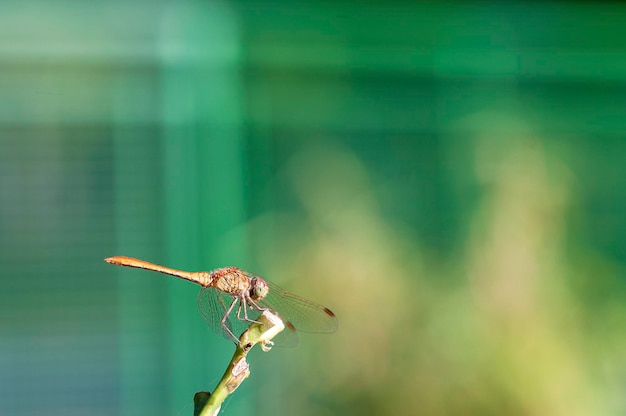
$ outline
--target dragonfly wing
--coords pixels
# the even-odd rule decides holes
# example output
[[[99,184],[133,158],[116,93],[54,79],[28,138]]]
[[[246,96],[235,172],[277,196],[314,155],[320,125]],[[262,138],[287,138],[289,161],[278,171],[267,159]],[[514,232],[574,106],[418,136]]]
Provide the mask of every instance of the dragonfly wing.
[[[298,333],[292,325],[288,323],[285,323],[285,327],[283,331],[282,331],[271,340],[275,346],[280,347],[294,347],[298,345],[299,341]]]
[[[298,331],[318,333],[331,333],[337,330],[338,324],[337,319],[333,312],[321,305],[298,296],[291,293],[270,282],[267,282],[270,289],[268,294],[264,299],[259,302],[261,306],[278,313],[285,323],[287,328],[284,332],[291,332],[289,326]]]
[[[229,295],[210,287],[202,288],[198,296],[198,305],[200,313],[213,332],[227,339],[234,341],[230,334],[222,327],[222,320],[235,298]],[[235,305],[230,312],[224,321],[226,325],[237,338],[254,322],[244,320],[244,312],[240,305],[240,300],[237,300]],[[286,328],[271,340],[276,346],[287,347],[295,347],[298,343],[298,336],[294,328],[290,324],[286,324]],[[259,317],[262,311],[249,304],[247,312],[248,319],[254,321]],[[263,308],[269,308],[265,305],[259,305]]]
[[[235,337],[239,337],[248,327],[251,323],[238,319],[237,314],[240,309],[240,301],[229,295],[213,288],[209,287],[203,287],[198,296],[198,307],[201,314],[204,319],[213,332],[227,339],[234,341],[232,337],[223,327],[222,322],[227,311],[235,301],[235,304],[224,321],[224,323],[232,332]],[[254,310],[248,310],[248,319],[256,319],[260,313]],[[243,320],[243,309],[238,313]]]

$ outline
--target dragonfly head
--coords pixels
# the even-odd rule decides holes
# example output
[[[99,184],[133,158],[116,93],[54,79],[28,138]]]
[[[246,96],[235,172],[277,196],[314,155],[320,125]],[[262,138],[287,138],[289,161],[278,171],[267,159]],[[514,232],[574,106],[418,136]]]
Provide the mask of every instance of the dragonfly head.
[[[253,277],[251,280],[250,292],[249,293],[251,299],[256,301],[264,299],[268,295],[269,291],[269,287],[265,280],[259,277]]]

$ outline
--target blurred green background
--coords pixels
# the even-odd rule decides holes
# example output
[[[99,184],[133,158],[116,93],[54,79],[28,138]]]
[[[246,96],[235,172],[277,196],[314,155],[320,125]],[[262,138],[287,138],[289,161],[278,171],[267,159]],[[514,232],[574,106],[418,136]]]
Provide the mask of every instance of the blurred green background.
[[[339,316],[339,331],[332,335],[302,335],[299,348],[251,353],[251,376],[225,405],[223,415],[626,415],[626,4],[591,2],[428,2],[205,2],[1,2],[0,7],[0,415],[192,415],[194,392],[213,389],[231,357],[233,345],[209,331],[196,309],[196,286],[170,277],[106,265],[103,257],[128,255],[187,270],[205,270],[235,264],[330,307]]]

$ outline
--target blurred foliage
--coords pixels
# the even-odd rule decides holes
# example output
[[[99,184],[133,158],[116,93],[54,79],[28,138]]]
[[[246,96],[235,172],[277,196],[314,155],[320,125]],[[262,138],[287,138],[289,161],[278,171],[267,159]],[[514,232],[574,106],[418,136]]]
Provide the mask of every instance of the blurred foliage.
[[[232,346],[206,329],[197,311],[193,285],[136,270],[115,270],[101,260],[110,255],[129,255],[183,269],[202,270],[234,264],[330,307],[339,316],[339,332],[329,336],[302,335],[299,348],[250,353],[251,376],[224,407],[224,414],[616,415],[625,413],[626,325],[626,185],[625,156],[626,7],[618,3],[374,2],[248,2],[38,3],[32,8],[11,1],[0,4],[0,381],[0,414],[193,414],[192,393],[213,388],[232,354]]]
[[[304,397],[307,402],[294,403],[287,413],[316,414],[395,414],[409,411],[422,414],[610,414],[621,406],[615,378],[622,371],[624,337],[618,330],[626,315],[621,296],[606,289],[615,284],[624,292],[617,265],[592,274],[590,264],[608,261],[567,240],[572,198],[569,183],[571,174],[557,156],[548,154],[537,137],[505,137],[499,134],[473,141],[475,150],[469,155],[481,197],[465,214],[469,228],[453,255],[442,257],[382,217],[365,167],[350,153],[332,146],[305,150],[295,157],[288,174],[307,214],[305,219],[267,218],[253,226],[253,235],[276,234],[289,237],[270,247],[262,241],[254,252],[275,269],[271,275],[294,274],[302,279],[303,292],[330,299],[341,319],[341,330],[331,339],[307,348],[315,359],[315,384],[302,379],[301,368],[294,369],[291,397]],[[614,300],[603,308],[588,300],[590,285]],[[305,398],[317,389],[334,400],[309,410],[311,403]],[[610,321],[613,330],[597,332]],[[332,353],[319,353],[319,348],[330,348]]]

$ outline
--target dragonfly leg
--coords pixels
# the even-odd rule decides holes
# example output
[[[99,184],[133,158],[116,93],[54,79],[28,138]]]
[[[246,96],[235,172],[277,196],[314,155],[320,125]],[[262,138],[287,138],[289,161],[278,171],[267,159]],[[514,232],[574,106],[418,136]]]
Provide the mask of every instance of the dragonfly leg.
[[[244,316],[244,318],[241,317],[242,303],[241,301],[238,306],[236,316],[239,321],[241,321],[246,320]],[[245,316],[245,311],[244,314]]]
[[[247,322],[251,322],[257,324],[261,323],[252,319],[248,318],[248,305],[246,305],[246,299],[244,298],[241,302],[243,305],[243,319]]]
[[[258,311],[262,313],[267,310],[269,310],[269,308],[262,307],[258,305],[255,301],[250,298],[247,298],[247,302],[249,302],[250,306],[255,308]],[[257,321],[252,319],[249,319],[247,315],[247,307],[245,307],[244,310],[244,319],[249,322],[257,323],[261,323]],[[243,300],[245,306],[248,306],[246,305],[245,305],[246,299]]]
[[[247,306],[244,299],[242,299],[238,306],[236,315],[238,320],[247,322],[256,323],[260,323],[250,318],[249,318],[247,314]],[[243,314],[244,316],[242,318],[241,313],[242,309],[244,310]]]
[[[230,314],[233,309],[239,298],[235,297],[226,311],[221,321],[221,325],[224,331],[226,331],[235,342],[235,343],[239,343],[239,342],[238,338],[237,338],[226,324],[226,320],[228,319]],[[238,311],[241,306],[241,304],[238,309]]]
[[[252,307],[253,306],[256,309],[261,312],[268,311],[271,309],[264,307],[263,307],[259,305],[253,300],[249,298],[248,301]]]

